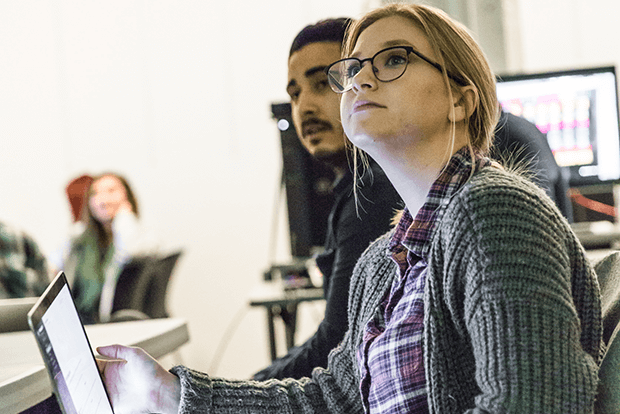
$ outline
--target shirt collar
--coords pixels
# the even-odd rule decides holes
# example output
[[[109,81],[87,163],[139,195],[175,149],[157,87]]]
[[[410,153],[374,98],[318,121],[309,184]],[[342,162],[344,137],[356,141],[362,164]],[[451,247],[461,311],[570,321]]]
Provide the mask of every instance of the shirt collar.
[[[474,166],[473,173],[492,163],[489,159],[474,151],[473,163],[469,147],[463,147],[453,155],[439,176],[432,185],[425,202],[414,219],[406,207],[404,211],[390,243],[390,251],[394,255],[407,249],[420,258],[426,258],[430,247],[430,240],[438,219],[439,212],[462,187],[472,175],[472,162]]]

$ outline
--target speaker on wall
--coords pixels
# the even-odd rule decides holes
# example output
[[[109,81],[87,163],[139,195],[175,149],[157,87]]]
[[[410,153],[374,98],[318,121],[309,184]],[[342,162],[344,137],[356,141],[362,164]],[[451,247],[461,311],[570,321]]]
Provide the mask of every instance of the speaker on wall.
[[[334,201],[332,189],[332,184],[335,177],[331,168],[313,158],[302,145],[297,135],[292,120],[290,103],[271,104],[272,113],[277,122],[280,133],[283,162],[283,176],[286,192],[291,250],[292,255],[299,258],[310,257],[314,249],[323,245],[326,237],[328,216]]]

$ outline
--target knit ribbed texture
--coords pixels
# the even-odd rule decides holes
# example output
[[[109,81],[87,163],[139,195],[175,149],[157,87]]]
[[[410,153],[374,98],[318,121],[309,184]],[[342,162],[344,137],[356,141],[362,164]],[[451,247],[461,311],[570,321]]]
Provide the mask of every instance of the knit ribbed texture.
[[[600,298],[597,281],[581,247],[567,224],[544,195],[526,181],[494,168],[487,168],[467,183],[446,209],[434,240],[426,295],[425,356],[431,413],[489,412],[494,413],[592,413],[597,381],[597,365],[600,358],[601,336]]]
[[[508,413],[549,414],[591,413],[597,384],[597,365],[600,359],[601,337],[601,313],[598,283],[582,249],[568,225],[541,190],[521,178],[494,168],[484,168],[465,185],[440,214],[440,222],[433,237],[425,295],[425,361],[430,413]],[[292,381],[243,382],[214,379],[183,367],[176,367],[171,371],[180,377],[183,391],[180,413],[363,413],[359,391],[359,374],[355,353],[361,341],[365,324],[375,315],[397,272],[388,254],[389,233],[370,246],[356,266],[351,283],[349,303],[349,329],[342,343],[330,355],[328,369],[315,368],[311,379]]]

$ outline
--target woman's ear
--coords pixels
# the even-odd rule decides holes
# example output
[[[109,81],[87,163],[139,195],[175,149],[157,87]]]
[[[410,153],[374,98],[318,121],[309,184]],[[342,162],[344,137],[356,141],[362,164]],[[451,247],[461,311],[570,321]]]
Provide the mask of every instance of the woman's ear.
[[[472,85],[467,85],[459,88],[453,91],[453,110],[450,111],[448,115],[450,121],[456,123],[470,117],[477,107],[479,98],[477,89]]]

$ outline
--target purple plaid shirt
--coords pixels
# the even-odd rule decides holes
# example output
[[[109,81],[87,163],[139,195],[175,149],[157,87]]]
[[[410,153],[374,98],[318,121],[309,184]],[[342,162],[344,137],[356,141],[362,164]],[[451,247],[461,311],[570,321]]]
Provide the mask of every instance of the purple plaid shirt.
[[[395,280],[388,295],[384,298],[374,319],[366,324],[362,343],[358,349],[357,358],[361,373],[360,388],[364,404],[371,413],[428,413],[426,382],[423,353],[424,290],[431,235],[437,221],[438,212],[470,177],[472,164],[469,152],[466,147],[457,152],[431,187],[425,203],[414,220],[406,208],[389,245],[393,259],[399,267],[399,278]],[[476,155],[476,170],[489,164],[489,160]]]

